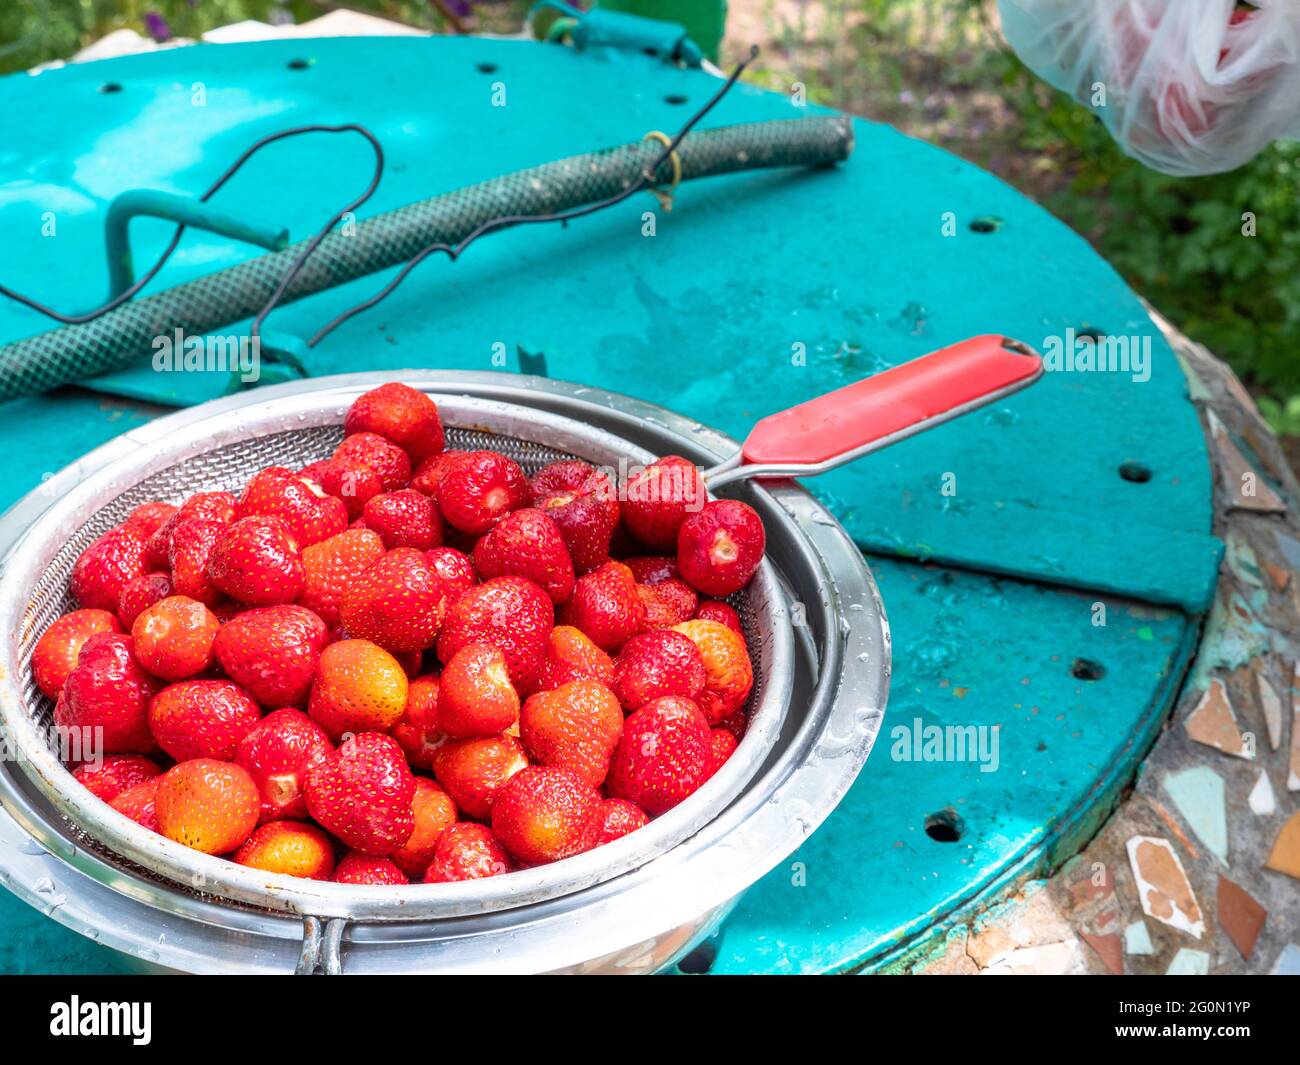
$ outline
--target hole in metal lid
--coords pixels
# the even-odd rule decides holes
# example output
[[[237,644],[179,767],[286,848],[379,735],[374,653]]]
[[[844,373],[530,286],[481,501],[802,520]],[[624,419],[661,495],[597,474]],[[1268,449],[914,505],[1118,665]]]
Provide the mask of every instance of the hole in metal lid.
[[[965,828],[963,820],[952,807],[947,807],[928,816],[925,822],[925,830],[927,835],[937,842],[946,843],[957,842],[962,838]]]

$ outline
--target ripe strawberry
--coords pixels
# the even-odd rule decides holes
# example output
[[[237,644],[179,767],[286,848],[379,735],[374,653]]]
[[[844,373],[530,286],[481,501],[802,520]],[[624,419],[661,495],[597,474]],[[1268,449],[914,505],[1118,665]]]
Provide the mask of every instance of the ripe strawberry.
[[[506,515],[477,542],[472,555],[475,570],[485,579],[511,575],[524,577],[533,581],[545,590],[555,604],[564,603],[572,593],[574,586],[574,568],[560,531],[556,524],[539,509],[525,508]]]
[[[172,504],[161,501],[154,501],[136,506],[130,513],[124,523],[136,527],[146,538],[150,538],[153,534],[175,514],[178,508]]]
[[[649,823],[649,817],[638,806],[624,799],[606,799],[601,806],[601,821],[596,845],[602,845],[623,837]]]
[[[724,624],[744,640],[744,631],[739,617],[735,609],[725,602],[718,600],[706,600],[700,603],[693,616],[695,620],[707,620]]]
[[[448,663],[456,652],[469,643],[482,642],[499,648],[504,654],[511,679],[517,690],[526,693],[530,691],[540,669],[547,639],[554,623],[554,608],[548,595],[536,583],[520,577],[498,577],[476,586],[461,594],[450,606],[437,640],[437,654],[442,663]]]
[[[435,402],[426,394],[399,382],[388,382],[366,393],[354,401],[347,414],[344,424],[345,435],[363,432],[375,433],[400,446],[417,463],[444,450],[444,432]]]
[[[156,797],[160,776],[156,776],[132,786],[110,800],[110,804],[115,810],[151,831],[160,832],[156,809]]]
[[[402,448],[372,432],[359,432],[345,438],[334,453],[333,458],[349,464],[359,462],[371,467],[379,476],[382,492],[394,491],[405,486],[411,475],[411,459]]]
[[[462,593],[478,583],[478,576],[468,555],[454,548],[446,546],[439,546],[431,549],[425,553],[426,560],[434,571],[442,580],[448,594],[448,603],[452,602]]]
[[[751,506],[735,500],[718,500],[707,503],[699,513],[691,515],[682,525],[678,538],[678,565],[684,579],[699,592],[723,598],[737,591],[748,583],[761,562],[765,547],[765,535],[761,519]]]
[[[437,499],[442,516],[453,527],[471,535],[479,535],[485,532],[510,511],[527,505],[530,493],[526,478],[520,466],[508,457],[493,451],[473,451],[460,456],[448,464],[438,484]]]
[[[213,643],[220,628],[219,620],[202,602],[177,594],[167,598],[143,611],[136,619],[132,627],[135,654],[142,666],[152,674],[165,680],[176,681],[192,677],[206,670],[213,663]]]
[[[561,624],[553,629],[548,638],[543,662],[536,687],[540,691],[553,689],[572,680],[593,679],[611,686],[614,676],[614,664],[612,659],[576,627]]]
[[[258,823],[259,802],[257,789],[248,773],[240,767],[231,763],[210,758],[198,758],[175,765],[158,779],[155,802],[159,831],[168,838],[207,854],[223,854],[236,850],[251,836]]]
[[[560,860],[583,852],[595,846],[601,819],[601,797],[595,789],[569,770],[556,767],[530,766],[515,774],[498,792],[492,808],[492,832],[512,856],[523,862],[536,864]]]
[[[473,822],[459,822],[448,827],[439,838],[432,860],[424,874],[424,883],[454,882],[500,875],[511,871],[512,864],[508,853],[487,827]]]
[[[349,852],[337,865],[334,875],[334,882],[341,883],[375,886],[398,886],[410,884],[409,878],[388,858],[370,856],[355,852]]]
[[[694,464],[679,456],[670,455],[660,459],[628,479],[622,511],[623,524],[641,542],[659,551],[676,549],[679,529],[688,516],[697,512],[705,505],[706,493],[702,478]]]
[[[660,555],[650,556],[643,555],[626,558],[622,561],[631,569],[638,584],[653,585],[672,579],[681,579],[675,556]]]
[[[145,526],[136,526],[128,523],[109,530],[86,548],[75,562],[70,581],[70,592],[81,607],[102,609],[110,612],[116,610],[122,588],[131,580],[146,573],[145,560],[146,548],[150,534],[145,532]]]
[[[412,806],[414,829],[405,844],[391,854],[392,861],[411,877],[421,877],[433,859],[436,845],[443,832],[456,821],[457,813],[454,802],[444,790],[427,778],[415,778],[415,790]]]
[[[742,709],[732,714],[720,722],[717,727],[731,733],[738,743],[743,739],[748,727],[748,714]]]
[[[306,773],[313,767],[324,762],[333,751],[333,747],[324,731],[302,712],[291,708],[283,708],[272,712],[255,725],[238,744],[234,761],[249,772],[259,791],[261,806],[260,819],[265,822],[287,819],[305,819],[309,816],[303,794]]]
[[[300,604],[316,613],[329,626],[335,626],[340,620],[339,607],[346,592],[355,584],[362,574],[378,561],[385,553],[381,538],[370,530],[350,529],[323,542],[309,546],[302,553],[304,576],[303,590],[299,599]]]
[[[170,564],[171,546],[175,529],[183,522],[194,519],[213,521],[221,525],[228,525],[234,521],[237,509],[237,499],[233,494],[226,492],[198,493],[188,498],[150,537],[146,551],[146,566],[150,571],[166,569]]]
[[[708,722],[699,707],[689,699],[669,696],[651,703],[630,715],[625,722],[623,736],[614,753],[606,787],[610,797],[628,799],[652,816],[660,815],[675,806],[699,788],[707,778],[712,754],[712,740]]]
[[[531,485],[533,504],[555,522],[569,551],[575,571],[582,575],[609,560],[611,537],[619,524],[620,508],[614,486],[606,474],[579,460],[569,460],[551,464],[538,473]]]
[[[123,625],[129,628],[141,612],[173,594],[170,574],[165,572],[151,572],[132,579],[124,585],[119,597],[117,614]]]
[[[698,605],[698,596],[683,580],[670,578],[651,585],[640,584],[636,587],[647,614],[642,628],[646,631],[668,628],[692,618]]]
[[[513,736],[503,735],[497,737],[448,740],[433,755],[435,776],[463,813],[470,817],[485,820],[490,816],[491,808],[499,789],[515,774],[528,766],[529,762],[522,744]]]
[[[584,679],[570,682],[550,691],[534,693],[526,702],[520,716],[520,736],[528,752],[541,764],[565,768],[593,787],[599,786],[609,771],[610,759],[621,735],[623,726],[623,712],[613,692],[599,681]]]
[[[446,450],[421,462],[411,477],[409,487],[429,496],[436,504],[438,492],[442,477],[455,461],[468,453],[460,450]]]
[[[261,711],[255,702],[236,684],[221,680],[192,680],[170,685],[154,696],[149,708],[149,726],[160,747],[178,762],[199,758],[233,761],[239,744],[261,719]]]
[[[49,698],[56,698],[68,677],[76,666],[82,647],[94,635],[104,632],[122,632],[122,627],[115,616],[107,610],[90,608],[75,610],[55,620],[36,643],[31,656],[31,667],[34,680],[41,691]]]
[[[216,658],[224,672],[263,706],[268,708],[306,705],[320,656],[328,641],[328,630],[323,620],[309,609],[294,604],[244,610],[224,625],[216,637],[213,647]]]
[[[76,666],[68,676],[54,714],[56,725],[76,732],[72,742],[80,741],[80,751],[105,754],[150,752],[156,747],[148,725],[148,705],[161,684],[144,671],[136,657],[131,637],[117,632],[101,632],[85,640]]]
[[[340,605],[340,616],[349,636],[370,640],[393,652],[422,650],[434,644],[446,610],[447,590],[419,550],[412,548],[397,548],[390,551],[357,578],[345,593]]]
[[[637,591],[637,586],[628,567],[618,562],[608,562],[576,581],[574,594],[561,612],[561,620],[580,629],[598,646],[610,653],[617,652],[625,642],[641,629],[645,619],[645,607]]]
[[[428,497],[413,489],[402,490],[376,495],[366,503],[363,512],[366,526],[380,535],[386,548],[409,547],[425,551],[442,543],[442,522],[436,506]]]
[[[691,639],[682,633],[670,630],[660,630],[636,635],[625,644],[615,663],[614,691],[626,711],[632,712],[659,698],[672,695],[696,700],[705,686],[706,673],[703,658]]]
[[[403,750],[409,763],[416,768],[431,769],[437,752],[447,739],[438,724],[439,679],[434,675],[416,677],[410,680],[403,716],[390,732]]]
[[[695,643],[705,664],[705,686],[697,701],[712,726],[719,724],[742,707],[753,686],[753,669],[744,640],[727,626],[717,622],[693,620],[675,626],[672,631],[683,633]]]
[[[355,851],[375,856],[386,856],[401,848],[415,829],[412,805],[415,792],[415,781],[397,743],[390,737],[374,732],[366,732],[348,739],[322,763],[307,770],[305,796],[311,816]]]
[[[445,667],[440,680],[438,703],[438,723],[443,732],[455,738],[483,737],[495,735],[510,727],[518,720],[520,705],[519,697],[509,678],[505,657],[500,650],[485,643],[469,643],[455,653]]]
[[[112,755],[104,758],[99,763],[86,763],[74,771],[73,775],[76,780],[103,801],[111,803],[118,796],[130,788],[158,776],[161,771],[159,766],[152,760],[138,755]]]
[[[229,524],[206,519],[192,518],[179,523],[170,533],[168,563],[171,573],[173,594],[184,595],[210,606],[216,605],[221,598],[221,593],[211,581],[208,571],[208,563],[216,545],[226,534]]]
[[[300,471],[300,476],[314,482],[328,495],[341,500],[344,504],[349,520],[356,520],[362,515],[366,502],[383,490],[383,483],[379,474],[373,467],[358,459],[332,458],[314,463]]]
[[[329,644],[321,654],[317,668],[317,676],[309,697],[309,714],[336,742],[343,734],[354,732],[383,732],[395,725],[403,715],[408,694],[408,678],[400,664],[387,651],[370,641],[351,639]]]
[[[726,728],[718,727],[711,729],[710,753],[705,780],[712,777],[730,757],[735,751],[738,745],[737,737]]]
[[[295,602],[301,592],[303,584],[303,568],[298,542],[287,524],[280,517],[250,516],[238,520],[228,528],[214,546],[208,561],[207,577],[218,590],[250,606],[261,606]]]
[[[261,825],[236,852],[233,859],[236,863],[268,872],[318,880],[330,880],[334,871],[334,855],[332,843],[326,833],[316,826],[293,821],[276,821]]]
[[[345,530],[348,523],[347,508],[342,500],[327,494],[320,485],[308,478],[304,478],[283,467],[270,467],[257,473],[244,489],[239,501],[238,517],[243,518],[252,516],[277,517],[284,521],[300,548],[323,541]]]

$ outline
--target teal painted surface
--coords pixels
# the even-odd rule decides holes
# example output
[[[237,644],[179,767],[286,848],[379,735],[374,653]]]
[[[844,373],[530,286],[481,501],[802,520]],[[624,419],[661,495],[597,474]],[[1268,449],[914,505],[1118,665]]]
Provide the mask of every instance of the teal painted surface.
[[[894,630],[895,685],[883,738],[847,801],[801,851],[809,886],[795,889],[783,867],[749,893],[721,940],[719,971],[835,970],[875,959],[1034,863],[1129,771],[1195,633],[1181,612],[1131,618],[1117,599],[915,563],[917,556],[1200,608],[1217,566],[1205,448],[1176,363],[1131,293],[1083,241],[994,178],[890,129],[860,122],[855,158],[837,171],[753,175],[685,187],[651,239],[640,234],[650,197],[557,231],[501,234],[455,264],[427,263],[380,309],[353,321],[304,358],[312,374],[412,366],[494,369],[493,353],[544,355],[550,375],[640,395],[740,435],[761,415],[977,332],[1004,331],[1036,345],[1074,325],[1151,338],[1151,378],[1054,372],[1028,392],[813,483],[863,545],[899,557],[873,559]],[[384,141],[391,165],[369,213],[514,169],[677,126],[717,82],[635,56],[620,61],[522,42],[442,40],[322,41],[191,49],[0,80],[0,102],[12,133],[0,146],[0,220],[8,239],[3,279],[58,307],[83,308],[103,297],[103,210],[127,187],[196,193],[257,137],[293,123],[362,121]],[[324,137],[281,144],[235,179],[216,204],[232,213],[285,224],[300,238],[367,183],[371,163],[362,143]],[[106,395],[68,393],[6,405],[0,436],[0,499],[7,504],[52,471],[147,415]],[[892,762],[889,728],[920,716],[924,723],[1002,724],[999,771],[982,775],[972,763]],[[65,935],[38,914],[6,898],[0,905],[0,968],[82,967]],[[176,405],[224,392],[229,376],[157,374],[146,367],[96,382],[99,391]],[[381,275],[276,312],[269,328],[301,336],[384,283]],[[253,254],[237,243],[191,233],[163,279],[172,284]],[[709,121],[716,125],[797,114],[785,98],[742,87]],[[962,841],[941,845],[924,834],[925,816],[951,805],[966,824]],[[138,268],[167,240],[167,226],[142,220],[131,234]],[[45,329],[35,314],[0,304],[0,339]],[[1079,655],[1107,666],[1103,680],[1085,685],[1068,673]],[[1108,626],[1093,628],[1089,605],[1100,597],[1110,605]],[[970,231],[968,221],[991,214],[1004,220],[993,234]],[[1126,461],[1152,470],[1146,484],[1118,477]],[[58,236],[41,237],[42,212],[54,211]],[[491,107],[494,84],[505,85],[508,107]],[[956,235],[942,236],[943,212],[956,214]],[[200,82],[207,106],[191,103]]]

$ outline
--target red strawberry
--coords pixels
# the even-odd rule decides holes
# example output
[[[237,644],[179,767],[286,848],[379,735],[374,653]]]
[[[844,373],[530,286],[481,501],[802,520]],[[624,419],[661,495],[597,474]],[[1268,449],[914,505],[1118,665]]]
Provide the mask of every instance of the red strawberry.
[[[352,639],[331,644],[322,651],[317,668],[317,678],[310,693],[308,713],[335,741],[350,732],[384,732],[394,725],[403,717],[409,688],[406,672],[391,654],[370,641]]]
[[[412,489],[403,490],[376,495],[365,504],[364,515],[366,526],[380,535],[386,548],[407,547],[427,550],[442,543],[442,522],[436,507],[428,497]]]
[[[111,800],[110,804],[115,810],[153,832],[160,832],[156,810],[156,796],[160,777],[155,777],[128,788]]]
[[[711,730],[711,740],[710,753],[705,780],[709,779],[716,773],[735,751],[738,745],[737,737],[726,728],[718,727]]]
[[[169,681],[182,680],[204,672],[213,663],[213,643],[220,627],[218,619],[203,603],[185,596],[178,595],[169,597],[143,611],[136,619],[132,627],[135,654],[142,666],[156,676]]]
[[[699,592],[723,598],[737,591],[748,583],[761,562],[765,547],[765,534],[761,520],[753,508],[742,502],[731,500],[717,500],[707,503],[699,513],[692,515],[682,524],[678,539],[678,565],[684,579]]]
[[[698,596],[685,582],[674,578],[668,578],[658,583],[649,585],[642,584],[637,586],[638,593],[646,609],[646,616],[642,627],[647,631],[668,628],[692,618],[698,605]]]
[[[437,752],[447,740],[438,723],[439,680],[436,676],[416,676],[410,680],[403,716],[390,732],[403,749],[409,763],[416,768],[431,769]]]
[[[611,756],[622,733],[623,713],[613,692],[599,681],[583,679],[570,682],[550,691],[534,693],[526,702],[520,716],[520,736],[527,750],[541,764],[568,769],[593,787],[599,786],[608,773]]]
[[[229,492],[213,492],[209,493],[198,493],[188,498],[151,536],[146,550],[146,563],[149,570],[162,570],[170,565],[172,539],[175,530],[182,522],[197,518],[227,526],[234,521],[237,509],[237,498]]]
[[[350,529],[321,543],[309,546],[302,553],[304,581],[300,604],[316,613],[329,626],[337,625],[340,619],[339,608],[344,595],[366,571],[385,554],[381,539],[376,533],[362,529]]]
[[[150,533],[145,532],[146,527],[126,524],[115,527],[101,536],[86,548],[75,562],[70,581],[71,593],[81,607],[114,611],[117,607],[122,588],[131,580],[146,573],[145,554]]]
[[[120,593],[117,614],[123,625],[130,627],[142,611],[169,597],[173,594],[170,574],[163,572],[153,572],[134,578],[125,585]]]
[[[446,608],[447,590],[419,550],[412,548],[397,548],[390,551],[356,579],[341,601],[340,615],[349,635],[356,638],[368,639],[393,652],[418,651],[431,646],[438,634]]]
[[[178,508],[172,504],[161,501],[154,501],[136,506],[128,516],[125,523],[135,526],[146,538],[150,537],[175,514]]]
[[[315,482],[328,495],[341,500],[344,504],[350,521],[361,517],[366,502],[382,491],[383,483],[379,474],[373,467],[358,459],[332,458],[314,463],[300,471],[300,476]]]
[[[375,433],[400,446],[416,463],[444,450],[444,432],[435,402],[426,394],[399,382],[388,382],[359,397],[348,410],[344,425],[345,434],[350,435],[362,432]]]
[[[424,883],[454,882],[487,877],[511,872],[512,864],[508,853],[487,827],[471,822],[459,822],[447,828],[439,838],[432,860],[424,874]]]
[[[623,837],[649,823],[649,817],[637,805],[622,799],[608,799],[603,802],[601,808],[601,822],[596,845],[602,845]]]
[[[236,863],[268,872],[318,880],[330,880],[334,871],[334,855],[332,843],[326,833],[314,825],[290,821],[279,821],[264,824],[256,830],[234,855],[233,859]]]
[[[472,555],[475,570],[485,579],[513,575],[527,578],[542,587],[556,605],[565,602],[574,590],[574,568],[563,538],[557,525],[540,510],[527,508],[514,511],[504,517],[477,542]]]
[[[280,517],[250,516],[238,520],[228,528],[214,546],[208,561],[207,576],[218,590],[248,605],[261,606],[295,602],[303,589],[303,566],[298,542],[287,524]]]
[[[149,708],[149,726],[160,747],[179,763],[200,757],[226,761],[233,760],[240,743],[261,719],[261,711],[255,702],[236,684],[221,680],[190,680],[168,686],[154,696]]]
[[[441,476],[437,493],[438,504],[443,517],[453,527],[471,535],[480,535],[489,529],[507,513],[526,505],[530,494],[527,480],[520,465],[507,457],[494,451],[474,451],[460,456],[450,463]]]
[[[706,600],[700,603],[693,616],[697,620],[707,620],[724,624],[744,640],[744,631],[739,617],[735,609],[728,604],[720,600]]]
[[[280,605],[243,611],[224,625],[216,636],[213,651],[224,672],[264,707],[305,707],[320,656],[328,641],[328,630],[323,620],[310,610],[298,605]]]
[[[334,881],[340,883],[375,886],[398,886],[410,884],[409,878],[388,858],[370,856],[350,851],[337,865],[334,875]]]
[[[86,763],[74,771],[73,775],[76,780],[103,801],[110,803],[121,794],[136,785],[152,779],[160,774],[160,768],[153,760],[137,755],[112,755],[104,758],[99,763]]]
[[[580,629],[599,647],[608,652],[615,652],[643,627],[645,616],[645,608],[630,570],[620,562],[608,562],[577,580],[573,595],[560,614],[562,621]]]
[[[622,511],[623,522],[636,539],[659,552],[676,548],[678,532],[688,515],[698,512],[705,505],[706,493],[702,478],[694,464],[679,456],[670,455],[660,459],[628,479]]]
[[[637,556],[624,559],[624,563],[631,570],[638,584],[655,585],[670,579],[680,579],[680,573],[677,566],[676,556]]]
[[[92,608],[75,610],[55,620],[37,642],[31,656],[31,667],[34,680],[41,691],[49,698],[57,697],[65,682],[76,666],[82,647],[94,635],[104,632],[122,632],[122,626],[110,611]]]
[[[433,769],[437,780],[466,815],[482,820],[487,819],[498,791],[514,774],[527,767],[529,762],[522,744],[512,736],[502,735],[497,737],[448,740],[435,752]]]
[[[460,450],[448,450],[433,456],[420,463],[411,478],[409,487],[419,491],[436,501],[442,477],[455,461],[468,453]]]
[[[478,583],[478,576],[468,555],[454,548],[446,546],[439,546],[431,549],[425,553],[426,560],[434,571],[442,580],[447,590],[449,604],[462,593]]]
[[[577,679],[595,679],[607,685],[612,684],[614,675],[614,661],[578,629],[572,626],[562,625],[554,627],[548,638],[544,659],[537,683],[537,690],[550,690]]]
[[[499,577],[469,589],[451,603],[437,641],[437,655],[446,664],[459,649],[470,643],[483,642],[499,648],[505,656],[511,679],[518,691],[528,693],[540,669],[547,639],[553,626],[554,612],[550,598],[538,585],[522,577]]]
[[[211,581],[208,572],[208,563],[216,544],[225,536],[229,524],[207,519],[193,518],[181,522],[170,532],[168,564],[170,569],[173,592],[213,606],[221,599],[221,593]]]
[[[601,820],[601,798],[597,791],[569,770],[557,767],[531,766],[515,774],[499,791],[492,808],[492,832],[517,860],[532,864],[555,861],[581,853],[595,846]]]
[[[606,474],[579,460],[570,460],[550,464],[532,480],[533,506],[541,510],[556,523],[568,549],[576,572],[581,575],[609,560],[611,538],[619,523],[620,509],[614,486]]]
[[[159,831],[170,839],[207,854],[223,854],[236,850],[251,836],[257,825],[259,806],[257,789],[248,773],[234,764],[209,758],[197,758],[176,765],[158,778],[155,802]]]
[[[394,491],[405,486],[411,475],[411,459],[402,448],[372,432],[360,432],[347,436],[334,453],[333,458],[349,464],[360,462],[372,468],[379,475],[382,491]]]
[[[83,644],[77,665],[68,676],[54,714],[55,725],[75,731],[72,742],[80,741],[83,758],[88,751],[105,754],[149,752],[156,747],[148,726],[148,705],[161,684],[145,672],[135,656],[132,637],[117,632],[103,632],[92,636]]]
[[[391,737],[372,731],[349,738],[322,763],[307,770],[305,794],[307,806],[314,819],[354,850],[374,856],[386,856],[399,849],[410,837],[414,828],[412,806],[415,790],[415,781],[398,745]]]
[[[285,707],[269,714],[240,740],[234,761],[248,771],[258,788],[261,799],[261,821],[266,822],[284,819],[305,819],[309,816],[303,794],[304,781],[309,769],[324,762],[334,750],[324,731],[301,711]]]
[[[712,754],[712,740],[708,722],[697,705],[689,699],[669,696],[651,703],[630,715],[625,722],[623,735],[614,753],[606,786],[610,797],[628,799],[653,817],[666,812],[698,789],[708,776]]]
[[[285,522],[300,548],[323,541],[344,531],[348,523],[347,509],[342,500],[327,494],[320,485],[283,467],[271,467],[261,471],[249,482],[239,500],[239,518],[254,516],[277,517]]]
[[[716,727],[730,732],[738,743],[744,736],[748,726],[748,714],[743,710],[739,710],[722,720]]]
[[[695,644],[684,634],[668,629],[636,635],[625,644],[615,663],[614,691],[626,711],[632,712],[659,698],[672,695],[696,700],[704,688],[706,677],[705,663]]]
[[[444,733],[455,738],[482,737],[495,735],[510,727],[518,720],[520,705],[519,697],[510,681],[505,657],[500,650],[487,644],[478,642],[465,645],[455,653],[445,667],[440,680],[438,700],[438,724]]]
[[[416,778],[412,809],[414,820],[414,828],[406,843],[391,854],[391,860],[409,876],[421,877],[433,859],[436,845],[443,832],[456,821],[457,813],[454,802],[442,788],[426,778]]]

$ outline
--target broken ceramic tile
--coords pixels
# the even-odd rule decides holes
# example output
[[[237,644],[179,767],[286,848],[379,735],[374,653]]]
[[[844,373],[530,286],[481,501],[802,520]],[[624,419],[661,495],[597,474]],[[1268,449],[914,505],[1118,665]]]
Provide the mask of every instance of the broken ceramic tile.
[[[1249,794],[1248,802],[1253,813],[1259,816],[1271,816],[1276,810],[1276,800],[1274,790],[1266,770],[1261,770],[1259,778]]]
[[[1217,903],[1217,914],[1220,925],[1244,959],[1249,959],[1259,935],[1268,917],[1267,912],[1254,897],[1237,884],[1220,875],[1218,880]]]
[[[1210,955],[1206,952],[1189,948],[1181,948],[1174,957],[1166,971],[1166,975],[1208,975]]]
[[[1269,745],[1272,750],[1277,750],[1281,743],[1283,718],[1281,699],[1262,672],[1256,676],[1260,705],[1265,721]]]
[[[1287,508],[1281,499],[1258,473],[1234,442],[1224,426],[1213,412],[1209,410],[1208,417],[1212,436],[1220,457],[1220,469],[1228,509],[1241,509],[1284,514]]]
[[[1225,786],[1222,777],[1207,766],[1198,766],[1166,774],[1163,781],[1166,790],[1184,819],[1209,850],[1226,866],[1228,842],[1226,818]]]
[[[1196,706],[1183,722],[1190,739],[1231,755],[1249,760],[1254,758],[1254,748],[1245,742],[1235,717],[1224,683],[1219,678],[1214,678]]]
[[[1137,920],[1128,925],[1124,931],[1125,952],[1130,955],[1141,956],[1149,956],[1155,953],[1148,929],[1143,920]]]
[[[1127,840],[1126,847],[1143,911],[1146,915],[1200,939],[1205,931],[1204,919],[1180,860],[1169,841],[1159,837],[1135,836]]]
[[[1260,588],[1264,586],[1263,575],[1256,554],[1245,536],[1237,532],[1230,532],[1227,537],[1225,557],[1232,572],[1241,583]]]
[[[1291,727],[1291,737],[1287,791],[1300,791],[1300,663],[1296,663],[1292,689],[1293,709]]]
[[[1283,948],[1270,971],[1270,975],[1300,975],[1300,946],[1290,943]]]
[[[1300,570],[1300,542],[1285,533],[1275,530],[1274,535],[1280,551],[1293,570]]]
[[[1123,950],[1123,943],[1119,934],[1113,933],[1102,935],[1096,935],[1080,930],[1080,937],[1089,945],[1109,971],[1115,975],[1124,975]]]
[[[1292,815],[1279,831],[1266,864],[1267,868],[1288,875],[1300,881],[1300,811]]]
[[[1065,941],[1015,949],[992,959],[991,963],[981,971],[981,975],[1060,975],[1085,971],[1079,954],[1077,938]]]

